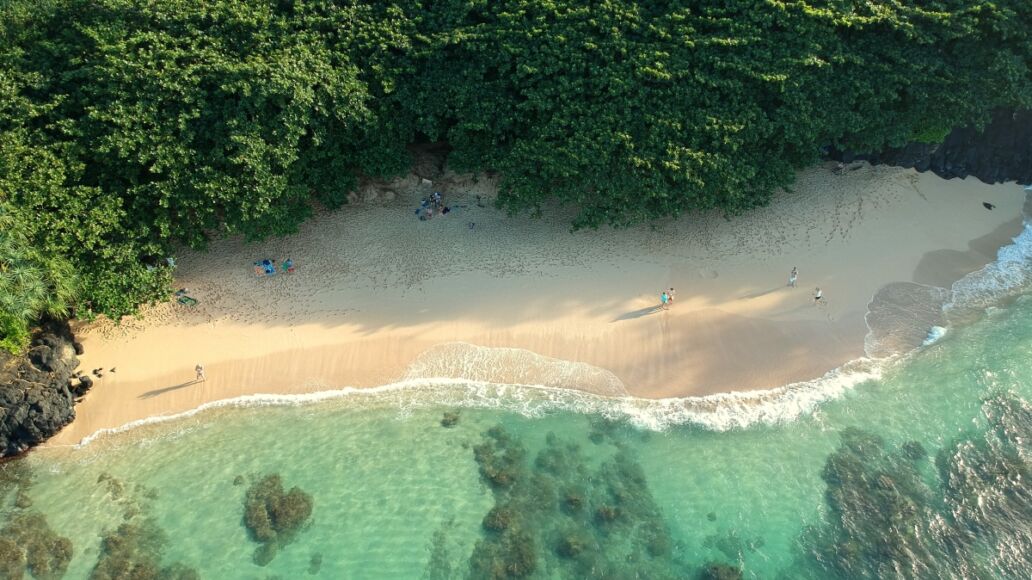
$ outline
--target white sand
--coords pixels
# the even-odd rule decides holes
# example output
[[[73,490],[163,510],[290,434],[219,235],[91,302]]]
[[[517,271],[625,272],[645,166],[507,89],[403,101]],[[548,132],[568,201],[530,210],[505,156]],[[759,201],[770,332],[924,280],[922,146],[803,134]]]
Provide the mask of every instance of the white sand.
[[[728,221],[718,215],[698,216],[625,231],[570,232],[564,212],[546,212],[544,219],[508,218],[493,209],[476,207],[473,194],[491,195],[491,181],[437,182],[456,212],[422,223],[413,215],[420,192],[414,180],[396,184],[397,193],[310,220],[298,235],[254,245],[230,239],[214,244],[209,253],[180,255],[177,283],[201,302],[197,307],[160,304],[117,326],[102,321],[84,329],[83,369],[118,367],[101,379],[77,409],[78,419],[53,440],[54,444],[73,443],[96,431],[154,415],[185,411],[207,402],[251,393],[298,393],[348,386],[374,386],[413,376],[441,376],[574,387],[607,394],[664,397],[767,388],[814,377],[864,354],[865,312],[875,291],[894,280],[946,285],[994,258],[996,250],[1019,232],[1024,192],[1015,184],[989,186],[972,179],[948,181],[907,170],[863,165],[836,175],[828,166],[801,173],[793,192],[780,195],[771,206]],[[294,258],[296,274],[257,278],[253,273],[253,260]],[[677,301],[668,312],[656,309],[660,290],[675,286]],[[191,384],[195,363],[205,365],[208,381]],[[816,308],[811,297],[815,286],[822,287],[827,304]],[[799,288],[785,287],[791,267],[799,267]],[[982,208],[983,200],[997,205],[993,212]]]

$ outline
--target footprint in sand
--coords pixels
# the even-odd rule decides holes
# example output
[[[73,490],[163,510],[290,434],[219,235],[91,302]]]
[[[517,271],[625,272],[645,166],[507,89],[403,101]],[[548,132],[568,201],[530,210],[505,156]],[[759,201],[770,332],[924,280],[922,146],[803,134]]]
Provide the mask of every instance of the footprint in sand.
[[[719,276],[718,272],[714,270],[704,269],[700,269],[698,272],[700,277],[706,279],[714,279]]]

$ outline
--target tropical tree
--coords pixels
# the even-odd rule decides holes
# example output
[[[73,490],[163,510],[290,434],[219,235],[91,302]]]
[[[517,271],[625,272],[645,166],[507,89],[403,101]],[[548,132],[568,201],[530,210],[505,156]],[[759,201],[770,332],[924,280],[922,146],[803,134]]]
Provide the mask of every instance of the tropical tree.
[[[9,206],[0,202],[0,348],[16,353],[24,349],[28,343],[30,326],[44,315],[56,317],[67,315],[77,292],[77,277],[71,263],[63,257],[44,254],[33,247],[20,224],[14,217]]]

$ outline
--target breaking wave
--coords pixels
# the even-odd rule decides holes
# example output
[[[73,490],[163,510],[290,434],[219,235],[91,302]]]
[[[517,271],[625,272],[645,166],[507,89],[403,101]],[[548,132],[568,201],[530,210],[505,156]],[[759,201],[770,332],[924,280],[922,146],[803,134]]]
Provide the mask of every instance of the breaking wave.
[[[814,412],[821,403],[838,397],[858,384],[880,378],[884,363],[861,359],[834,370],[815,380],[795,383],[769,390],[725,393],[699,397],[645,399],[628,396],[612,397],[568,388],[526,384],[503,384],[451,378],[417,378],[372,388],[349,387],[304,394],[255,394],[211,402],[181,413],[149,417],[114,428],[100,430],[84,438],[76,447],[82,447],[102,437],[143,427],[188,418],[210,410],[230,407],[301,406],[339,399],[362,400],[368,403],[396,408],[403,414],[418,408],[433,407],[453,407],[497,410],[535,417],[558,412],[571,412],[600,415],[609,419],[625,421],[642,429],[659,431],[678,426],[692,426],[718,431],[745,428],[755,425],[771,425],[790,421]]]
[[[866,318],[868,333],[865,339],[865,352],[871,358],[882,358],[905,353],[922,346],[927,346],[941,339],[952,325],[973,321],[986,311],[1027,291],[1032,285],[1032,193],[1030,190],[1024,209],[1024,227],[1011,243],[999,249],[995,260],[959,279],[948,289],[907,282],[891,283],[879,290],[869,303]]]

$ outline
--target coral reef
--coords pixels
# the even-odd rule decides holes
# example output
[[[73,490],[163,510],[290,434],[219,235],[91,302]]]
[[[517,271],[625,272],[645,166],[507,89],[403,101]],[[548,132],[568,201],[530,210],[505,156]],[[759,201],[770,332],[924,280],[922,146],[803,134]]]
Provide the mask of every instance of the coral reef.
[[[199,578],[197,571],[179,562],[163,565],[164,550],[170,540],[160,526],[148,515],[149,503],[157,498],[157,491],[140,484],[131,485],[109,473],[102,473],[97,480],[109,500],[122,510],[122,523],[115,529],[106,531],[102,537],[100,554],[90,576],[90,580],[121,580],[125,579],[156,580],[195,580]]]
[[[441,421],[441,426],[447,428],[453,427],[457,425],[460,419],[460,413],[457,411],[447,411],[443,413]]]
[[[474,447],[474,454],[480,470],[481,476],[494,488],[504,488],[512,485],[522,471],[526,453],[522,446],[515,442],[502,428],[494,427],[486,432],[484,442]]]
[[[699,580],[742,580],[743,576],[742,570],[736,566],[718,563],[711,563],[706,565],[699,575]]]
[[[0,533],[0,578],[23,578],[27,575],[37,580],[55,580],[64,576],[73,554],[72,542],[68,538],[58,535],[50,526],[44,514],[31,508],[33,503],[30,493],[33,482],[32,472],[25,462],[16,461],[0,464],[0,506],[11,505],[9,501],[13,497],[13,508],[2,514]]]
[[[615,453],[599,465],[583,456],[580,447],[550,433],[531,463],[524,443],[500,427],[489,429],[473,450],[483,481],[493,493],[495,503],[482,520],[483,536],[476,544],[469,560],[470,578],[520,578],[542,574],[564,577],[623,577],[676,578],[688,576],[673,559],[673,543],[641,469],[622,446],[617,436],[635,435],[620,425],[604,422],[588,438],[594,443],[612,442]]]
[[[51,529],[44,515],[36,511],[22,511],[15,514],[0,531],[0,570],[3,578],[21,578],[26,572],[37,580],[55,580],[63,577],[73,554],[73,548],[70,539],[60,536]]]
[[[285,493],[281,477],[277,474],[270,474],[252,484],[247,491],[244,506],[244,523],[252,539],[262,545],[255,550],[254,559],[255,563],[261,566],[267,565],[275,556],[279,549],[289,543],[308,521],[312,514],[313,504],[311,496],[295,486]]]
[[[896,450],[879,437],[853,428],[843,432],[841,447],[829,456],[822,474],[827,485],[826,500],[829,508],[824,526],[804,532],[803,545],[809,546],[809,577],[881,578],[886,577],[950,577],[955,570],[964,570],[972,577],[1020,577],[1026,569],[1021,555],[1032,551],[1032,463],[1032,409],[1026,400],[1006,394],[993,394],[985,400],[976,427],[940,449],[933,470],[923,444],[906,441]],[[932,489],[926,482],[934,479],[936,469],[940,485]]]
[[[198,580],[200,577],[197,572],[178,563],[163,567],[161,563],[163,552],[168,539],[163,531],[150,519],[144,518],[121,524],[118,528],[106,534],[102,539],[100,556],[90,576],[90,580],[120,580],[124,579],[157,580]]]

